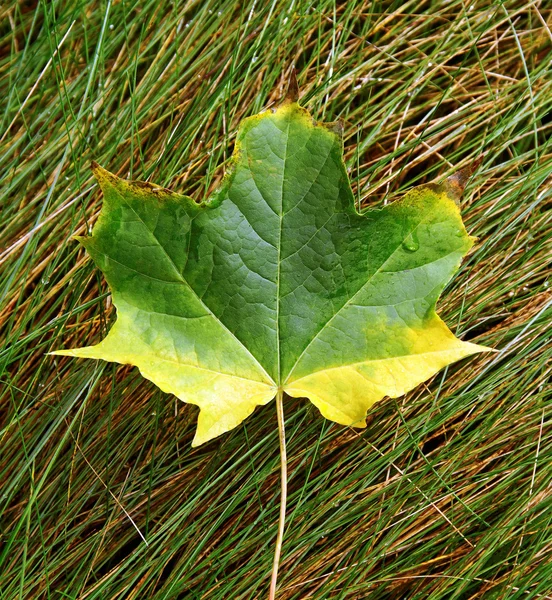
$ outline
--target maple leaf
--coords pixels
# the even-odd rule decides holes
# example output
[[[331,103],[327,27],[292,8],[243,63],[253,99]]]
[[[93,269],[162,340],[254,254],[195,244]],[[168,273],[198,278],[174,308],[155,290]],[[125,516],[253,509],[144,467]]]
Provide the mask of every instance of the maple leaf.
[[[307,111],[291,100],[276,109],[248,118],[240,125],[231,167],[217,193],[200,205],[190,198],[147,183],[123,181],[96,165],[92,167],[104,194],[104,205],[91,237],[79,239],[108,281],[118,318],[106,338],[95,346],[55,352],[134,365],[161,389],[201,408],[193,445],[198,445],[236,427],[259,405],[267,404],[279,393],[309,398],[326,418],[345,425],[364,427],[366,411],[383,396],[400,397],[448,364],[488,348],[458,340],[435,312],[436,300],[474,241],[464,229],[452,184],[415,187],[400,200],[381,209],[357,213],[342,156],[343,146],[339,128],[315,123]]]

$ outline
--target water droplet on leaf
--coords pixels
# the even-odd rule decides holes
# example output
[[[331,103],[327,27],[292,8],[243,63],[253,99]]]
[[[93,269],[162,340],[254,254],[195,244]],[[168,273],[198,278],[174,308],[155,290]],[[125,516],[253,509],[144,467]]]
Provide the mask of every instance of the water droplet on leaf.
[[[404,249],[409,252],[416,252],[419,248],[419,242],[415,232],[411,232],[405,239],[402,244]]]

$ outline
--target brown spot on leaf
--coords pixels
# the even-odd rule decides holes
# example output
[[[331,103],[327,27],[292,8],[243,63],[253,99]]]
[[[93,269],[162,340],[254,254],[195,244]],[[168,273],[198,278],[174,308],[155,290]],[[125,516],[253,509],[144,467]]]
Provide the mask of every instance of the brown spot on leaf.
[[[458,171],[446,179],[444,186],[447,194],[453,198],[458,204],[461,198],[467,182],[480,165],[484,156],[480,156],[467,167]]]

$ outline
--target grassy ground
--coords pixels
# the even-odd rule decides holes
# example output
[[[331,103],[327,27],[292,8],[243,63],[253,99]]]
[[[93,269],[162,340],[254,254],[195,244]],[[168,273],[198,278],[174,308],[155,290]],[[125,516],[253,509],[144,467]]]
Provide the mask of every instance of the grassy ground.
[[[346,120],[345,152],[355,192],[365,208],[385,202],[414,184],[444,177],[482,154],[484,160],[468,186],[462,211],[468,228],[480,241],[440,300],[440,314],[459,336],[500,350],[452,366],[403,399],[383,401],[369,413],[367,430],[355,431],[327,422],[305,401],[286,400],[290,483],[289,511],[280,577],[281,599],[475,599],[552,598],[552,418],[550,372],[552,177],[552,6],[542,0],[367,2],[275,2],[121,0],[94,2],[26,1],[0,6],[1,185],[0,276],[0,472],[1,492],[0,599],[243,599],[266,598],[278,515],[279,457],[274,404],[258,409],[243,427],[195,450],[190,448],[196,412],[143,380],[134,368],[46,356],[48,350],[100,341],[114,318],[104,280],[71,237],[91,229],[102,202],[88,166],[92,158],[119,175],[148,180],[200,197],[220,180],[239,120],[278,100],[292,64],[296,64],[304,102],[317,118]]]

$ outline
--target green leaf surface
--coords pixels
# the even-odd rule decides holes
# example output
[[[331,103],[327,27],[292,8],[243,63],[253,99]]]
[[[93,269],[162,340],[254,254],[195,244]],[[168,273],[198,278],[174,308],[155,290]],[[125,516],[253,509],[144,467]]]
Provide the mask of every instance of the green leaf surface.
[[[239,129],[231,168],[219,190],[203,204],[153,185],[122,180],[95,165],[94,170],[104,194],[104,205],[91,237],[80,239],[111,287],[118,319],[105,339],[95,346],[56,352],[62,354],[132,364],[163,390],[200,407],[195,446],[236,427],[258,406],[269,402],[280,388],[290,396],[310,398],[325,417],[342,424],[363,427],[367,408],[385,396],[401,396],[451,362],[488,349],[458,340],[435,312],[436,300],[473,243],[464,226],[450,185],[413,188],[401,201],[358,215],[342,157],[342,139],[338,129],[314,122],[308,112],[292,101],[245,120]]]

